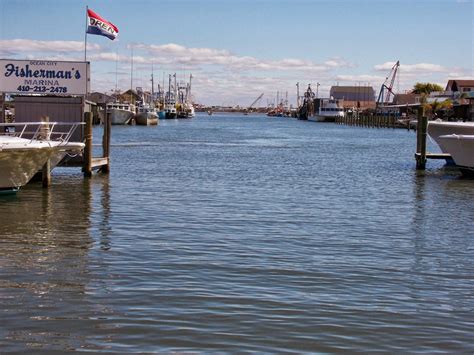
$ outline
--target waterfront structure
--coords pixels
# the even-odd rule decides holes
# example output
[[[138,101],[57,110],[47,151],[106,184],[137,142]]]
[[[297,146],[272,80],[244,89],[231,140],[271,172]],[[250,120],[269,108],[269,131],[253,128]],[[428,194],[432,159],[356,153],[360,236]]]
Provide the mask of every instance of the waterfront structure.
[[[457,80],[449,80],[446,86],[446,91],[449,92],[459,92],[461,93],[474,92],[474,80],[465,80],[459,79],[461,80],[455,79]]]
[[[376,105],[375,97],[375,93],[374,89],[370,86],[333,86],[330,88],[330,92],[329,96],[337,100],[343,100],[343,107],[346,109],[352,109],[357,108],[362,110],[367,109],[375,109]]]

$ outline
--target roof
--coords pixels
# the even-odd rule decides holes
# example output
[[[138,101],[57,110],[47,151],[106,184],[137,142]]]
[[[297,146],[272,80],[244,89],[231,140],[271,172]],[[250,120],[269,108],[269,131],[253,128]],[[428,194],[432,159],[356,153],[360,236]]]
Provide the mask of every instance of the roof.
[[[368,86],[332,86],[330,90],[330,96],[336,99],[342,99],[350,101],[371,101],[369,102],[375,101],[375,93],[372,87]]]
[[[474,80],[454,79],[450,80],[449,80],[446,87],[446,91],[459,91],[457,90],[451,90],[451,89],[454,85],[456,88],[459,87],[474,87]]]
[[[404,104],[412,104],[417,102],[421,96],[422,95],[411,93],[405,93],[403,94],[395,94],[393,100],[394,103],[403,105]]]
[[[347,93],[359,93],[363,92],[374,93],[374,89],[370,86],[332,86],[331,89],[330,89],[332,93],[342,93],[340,92]]]

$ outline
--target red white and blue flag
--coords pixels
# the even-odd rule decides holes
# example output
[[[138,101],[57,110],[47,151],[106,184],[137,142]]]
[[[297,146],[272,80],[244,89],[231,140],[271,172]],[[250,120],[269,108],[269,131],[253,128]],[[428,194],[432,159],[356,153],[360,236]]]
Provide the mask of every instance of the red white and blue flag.
[[[116,38],[118,34],[118,29],[115,25],[108,21],[104,19],[100,16],[91,10],[87,8],[88,26],[86,32],[90,34],[100,35],[105,36],[112,40]]]

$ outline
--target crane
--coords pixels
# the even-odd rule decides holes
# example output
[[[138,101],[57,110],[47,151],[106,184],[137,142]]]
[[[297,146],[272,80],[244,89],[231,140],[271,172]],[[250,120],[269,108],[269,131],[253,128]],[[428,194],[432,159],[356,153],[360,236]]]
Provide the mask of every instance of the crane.
[[[393,66],[390,73],[386,78],[385,82],[382,84],[377,101],[377,107],[379,106],[388,104],[390,97],[393,93],[393,87],[395,79],[400,64],[398,60]],[[384,95],[385,90],[386,91],[386,95],[384,97]]]
[[[251,104],[245,111],[245,114],[250,111],[251,111],[252,107],[264,96],[264,93],[261,93]]]

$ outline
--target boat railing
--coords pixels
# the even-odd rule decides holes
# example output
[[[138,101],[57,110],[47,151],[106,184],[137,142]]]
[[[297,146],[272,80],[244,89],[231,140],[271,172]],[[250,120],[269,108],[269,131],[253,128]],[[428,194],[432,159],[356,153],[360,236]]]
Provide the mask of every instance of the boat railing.
[[[6,123],[0,123],[0,135],[5,135],[34,140],[47,140],[60,141],[66,143],[70,140],[77,127],[85,125],[85,122],[54,122],[41,121],[37,122]]]

